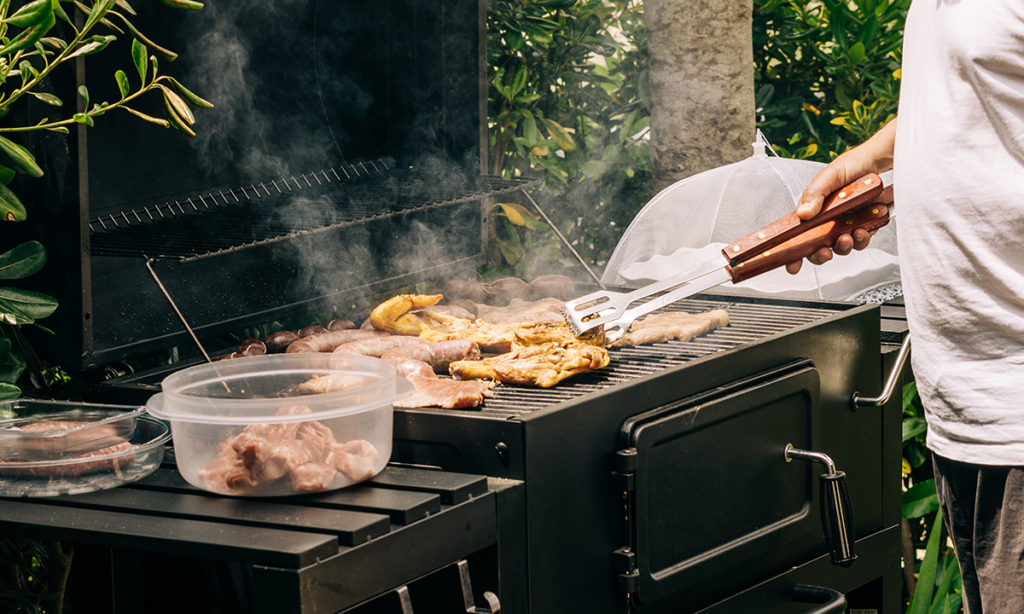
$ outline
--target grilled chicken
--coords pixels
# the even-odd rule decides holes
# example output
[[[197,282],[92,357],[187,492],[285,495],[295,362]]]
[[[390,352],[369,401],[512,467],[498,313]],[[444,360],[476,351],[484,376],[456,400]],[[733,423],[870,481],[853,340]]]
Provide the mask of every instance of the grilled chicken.
[[[463,379],[474,378],[487,378],[509,383],[550,387],[571,376],[607,366],[610,359],[608,353],[604,348],[583,343],[544,342],[534,345],[518,346],[511,352],[477,361],[462,361],[451,363],[450,370],[453,376]]]

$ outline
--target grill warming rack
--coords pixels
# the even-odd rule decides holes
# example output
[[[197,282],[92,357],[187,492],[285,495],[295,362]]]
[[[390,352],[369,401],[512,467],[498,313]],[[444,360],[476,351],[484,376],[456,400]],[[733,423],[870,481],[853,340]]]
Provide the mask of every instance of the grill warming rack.
[[[186,263],[264,245],[363,224],[376,220],[488,198],[537,186],[541,180],[431,173],[417,169],[399,168],[389,159],[378,159],[227,188],[217,188],[169,198],[162,203],[149,203],[101,214],[89,220],[92,255],[170,259]]]

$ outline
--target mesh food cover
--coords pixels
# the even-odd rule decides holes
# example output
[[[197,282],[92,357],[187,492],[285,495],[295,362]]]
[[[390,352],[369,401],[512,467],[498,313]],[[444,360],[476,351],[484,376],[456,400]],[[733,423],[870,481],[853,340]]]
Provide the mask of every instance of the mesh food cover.
[[[602,281],[607,284],[634,287],[675,276],[685,278],[725,264],[720,251],[724,246],[793,211],[803,189],[824,164],[816,162],[781,158],[767,153],[770,149],[759,132],[753,155],[745,160],[706,171],[679,181],[660,192],[638,213],[618,243],[603,274]],[[817,266],[805,264],[798,275],[790,275],[782,267],[738,284],[727,291],[800,299],[805,298],[865,302],[884,302],[901,295],[894,221],[874,235],[868,248]]]

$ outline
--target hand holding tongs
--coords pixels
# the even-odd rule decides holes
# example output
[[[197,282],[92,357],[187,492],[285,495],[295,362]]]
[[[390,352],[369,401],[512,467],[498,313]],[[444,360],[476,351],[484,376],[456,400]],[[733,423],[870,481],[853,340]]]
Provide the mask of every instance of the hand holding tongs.
[[[792,212],[722,249],[727,265],[685,280],[672,278],[651,284],[628,293],[598,291],[568,302],[561,308],[566,320],[577,336],[602,326],[608,343],[621,338],[637,318],[665,306],[729,281],[736,283],[811,255],[823,247],[831,247],[839,236],[863,227],[870,232],[885,226],[889,220],[888,207],[875,202],[886,187],[878,174],[870,173],[827,196],[824,201],[821,212],[810,220],[802,220]],[[667,292],[649,301],[632,306],[637,302],[663,291]]]

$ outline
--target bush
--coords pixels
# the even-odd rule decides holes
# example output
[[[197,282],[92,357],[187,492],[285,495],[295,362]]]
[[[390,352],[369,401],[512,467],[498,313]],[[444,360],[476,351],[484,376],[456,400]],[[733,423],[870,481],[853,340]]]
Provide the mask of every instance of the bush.
[[[827,161],[851,147],[857,145],[895,116],[898,96],[903,26],[910,0],[826,0],[810,3],[781,0],[755,0],[753,17],[756,105],[759,127],[781,156]]]

